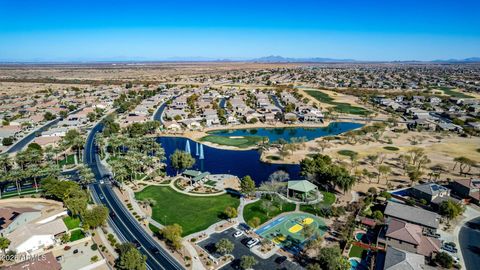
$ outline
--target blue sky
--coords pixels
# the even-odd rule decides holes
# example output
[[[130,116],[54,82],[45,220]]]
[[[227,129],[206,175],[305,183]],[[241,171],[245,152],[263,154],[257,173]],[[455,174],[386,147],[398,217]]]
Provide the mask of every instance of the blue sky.
[[[160,60],[173,57],[252,58],[270,55],[281,55],[287,57],[314,57],[351,58],[359,60],[428,60],[480,56],[480,0],[432,0],[375,1],[371,0],[299,1],[224,1],[143,1],[100,1],[0,0],[0,61],[13,61],[126,60]]]

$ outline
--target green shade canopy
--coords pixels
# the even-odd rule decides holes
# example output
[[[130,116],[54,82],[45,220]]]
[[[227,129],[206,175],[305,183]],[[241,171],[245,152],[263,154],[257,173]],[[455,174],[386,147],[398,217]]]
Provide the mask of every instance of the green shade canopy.
[[[204,172],[199,175],[193,178],[192,181],[196,182],[201,180],[210,174],[209,172]]]
[[[318,187],[307,180],[291,180],[293,181],[288,181],[288,188],[289,190],[293,190],[298,192],[307,193],[313,190],[316,190],[317,188]]]
[[[190,177],[196,177],[202,174],[201,173],[201,172],[196,170],[185,170],[183,173],[183,175]]]

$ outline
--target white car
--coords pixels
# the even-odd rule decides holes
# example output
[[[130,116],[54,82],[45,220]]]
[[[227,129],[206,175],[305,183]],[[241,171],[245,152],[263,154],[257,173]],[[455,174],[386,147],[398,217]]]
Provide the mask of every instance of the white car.
[[[246,245],[249,248],[251,248],[256,245],[260,242],[259,239],[255,238],[253,238],[249,240]]]
[[[244,233],[241,231],[237,231],[232,235],[236,238],[237,238],[243,235]]]

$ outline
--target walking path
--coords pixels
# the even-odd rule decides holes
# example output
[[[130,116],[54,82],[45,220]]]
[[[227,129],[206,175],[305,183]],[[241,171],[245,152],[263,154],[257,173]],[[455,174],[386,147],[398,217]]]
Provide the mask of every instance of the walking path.
[[[169,185],[171,188],[180,193],[191,196],[203,197],[218,196],[225,194],[226,194],[226,191],[224,190],[219,192],[213,193],[191,193],[184,190],[182,190],[176,187],[174,183],[178,180],[178,178],[176,179],[171,181]]]
[[[193,270],[201,270],[205,269],[205,268],[199,258],[199,256],[196,250],[193,246],[190,241],[186,240],[185,239],[182,243],[185,248],[190,255],[191,255],[192,265],[191,265]]]

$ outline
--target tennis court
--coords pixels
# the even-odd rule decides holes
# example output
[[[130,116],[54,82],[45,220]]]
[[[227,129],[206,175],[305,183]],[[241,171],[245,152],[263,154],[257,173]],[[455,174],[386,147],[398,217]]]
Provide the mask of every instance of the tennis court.
[[[308,240],[303,230],[305,226],[311,226],[315,228],[314,236],[317,234],[323,235],[327,229],[326,225],[321,218],[305,213],[292,213],[285,216],[278,218],[256,230],[256,233],[262,237],[266,238],[285,249],[293,253],[297,253],[303,249],[303,244]]]

